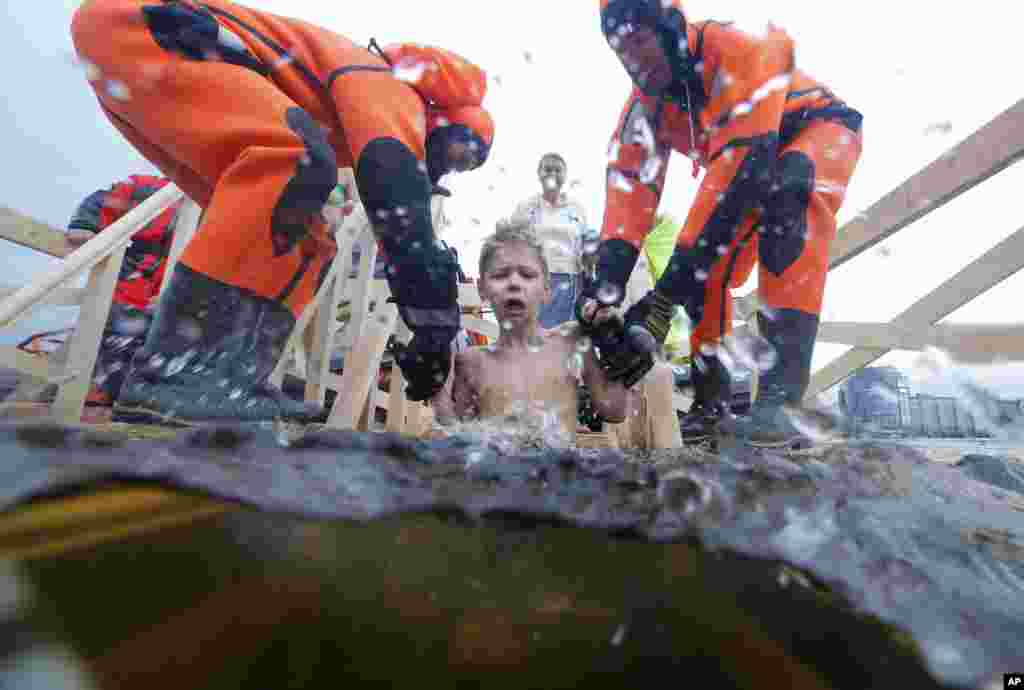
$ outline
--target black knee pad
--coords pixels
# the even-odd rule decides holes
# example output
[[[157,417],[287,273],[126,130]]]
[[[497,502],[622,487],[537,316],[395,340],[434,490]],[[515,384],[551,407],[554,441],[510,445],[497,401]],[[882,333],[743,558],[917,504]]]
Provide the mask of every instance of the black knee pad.
[[[759,260],[766,270],[778,276],[790,267],[801,255],[806,244],[807,222],[806,215],[814,185],[815,175],[814,162],[801,151],[790,151],[781,156],[776,164],[775,175],[770,194],[764,202],[765,211],[762,215],[759,244]]]
[[[383,137],[371,141],[363,150],[356,165],[355,177],[361,199],[389,261],[387,278],[396,302],[402,307],[414,307],[431,310],[452,308],[457,304],[457,279],[458,265],[453,256],[436,241],[430,213],[431,186],[424,164],[420,163],[409,148],[396,139]]]
[[[298,162],[294,174],[285,187],[274,208],[271,225],[275,254],[279,256],[286,253],[308,234],[312,222],[321,212],[338,181],[337,159],[325,133],[309,114],[300,108],[294,107],[286,111],[286,121],[290,129],[298,135],[304,144],[305,152]]]

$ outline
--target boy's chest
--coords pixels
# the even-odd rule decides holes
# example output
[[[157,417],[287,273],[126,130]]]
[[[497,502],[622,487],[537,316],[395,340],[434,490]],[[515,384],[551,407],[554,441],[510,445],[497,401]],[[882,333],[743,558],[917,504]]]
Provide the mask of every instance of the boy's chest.
[[[491,414],[510,414],[532,410],[536,411],[576,404],[577,381],[568,354],[538,353],[534,358],[513,362],[495,362],[481,378],[479,387],[482,407]]]

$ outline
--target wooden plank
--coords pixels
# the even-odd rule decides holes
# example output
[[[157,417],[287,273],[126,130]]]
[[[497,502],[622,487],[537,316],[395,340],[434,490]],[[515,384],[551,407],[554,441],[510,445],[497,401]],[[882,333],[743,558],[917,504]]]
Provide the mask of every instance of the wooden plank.
[[[60,386],[52,407],[53,416],[67,423],[76,423],[80,421],[85,402],[92,380],[92,374],[98,355],[103,333],[110,311],[112,299],[127,246],[122,243],[108,256],[91,269],[86,288],[90,296],[82,305],[77,325],[70,339],[65,373],[75,378]]]
[[[49,293],[39,304],[44,304],[48,306],[80,306],[87,293],[83,288],[56,288]],[[20,288],[0,288],[0,301],[1,301],[15,294]]]
[[[671,369],[667,365],[657,364],[642,385],[642,393],[646,399],[644,407],[646,413],[647,449],[669,449],[682,447],[682,438],[679,420],[673,405],[674,379]]]
[[[904,325],[855,322],[826,322],[821,324],[818,336],[819,341],[873,349],[922,350],[931,346],[946,351],[959,362],[976,364],[1012,360],[1024,360],[1024,324],[997,325],[983,324],[939,324],[925,327]]]
[[[928,327],[1018,271],[1024,263],[1024,228],[1023,226],[930,293],[920,299],[891,321],[889,325],[903,328],[915,328]],[[838,383],[855,371],[873,362],[891,350],[887,347],[867,348],[855,348],[834,360],[813,375],[806,397],[812,397]]]
[[[201,223],[204,210],[193,201],[188,198],[181,206],[175,219],[172,243],[168,253],[165,275],[168,279],[164,280],[160,288],[161,295],[169,282],[169,278],[181,254],[194,235]]]
[[[378,303],[372,315],[365,319],[361,332],[348,353],[335,400],[327,425],[334,428],[347,429],[355,429],[367,400],[371,385],[376,385],[377,376],[382,356],[388,339],[394,331],[398,317],[396,305],[389,303]]]
[[[830,270],[836,268],[1018,161],[1024,156],[1024,100],[1020,100],[961,142],[917,172],[856,217],[839,228],[830,250]],[[757,306],[753,294],[736,299],[737,314],[751,313]]]
[[[26,216],[11,208],[4,206],[0,206],[0,238],[21,246],[58,258],[63,258],[71,254],[77,248],[67,241],[65,233],[48,225]]]
[[[368,225],[356,238],[356,242],[360,248],[360,258],[355,280],[350,283],[352,289],[346,290],[350,304],[350,318],[343,335],[343,345],[351,347],[360,335],[360,329],[365,323],[371,301],[383,302],[386,297],[380,298],[382,294],[390,295],[390,291],[383,293],[380,289],[381,283],[386,289],[386,281],[373,279],[373,274],[378,246],[371,229]]]
[[[918,219],[940,207],[1024,157],[1024,98],[1013,105],[880,199],[856,218],[840,228],[830,251],[830,270],[838,267]]]
[[[338,250],[329,273],[316,297],[316,313],[313,319],[312,344],[306,369],[306,378],[305,399],[320,405],[324,404],[327,387],[325,379],[330,370],[333,342],[338,329],[337,314],[338,306],[350,284],[348,267],[351,260],[352,247],[356,239],[344,232],[338,240]]]
[[[183,193],[172,184],[168,184],[131,210],[114,223],[66,257],[64,265],[58,267],[31,284],[20,289],[14,294],[0,302],[0,327],[7,326],[43,299],[55,288],[61,286],[86,270],[90,269],[117,250],[126,246],[135,232],[148,223],[171,204],[180,199]]]

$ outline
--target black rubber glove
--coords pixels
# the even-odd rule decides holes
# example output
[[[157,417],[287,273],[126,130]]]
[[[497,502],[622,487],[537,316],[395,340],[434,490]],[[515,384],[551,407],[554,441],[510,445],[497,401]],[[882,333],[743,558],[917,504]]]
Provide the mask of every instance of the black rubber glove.
[[[440,329],[422,329],[415,332],[407,345],[395,347],[395,360],[408,384],[405,392],[408,399],[412,401],[427,401],[443,388],[450,370],[452,361],[452,337],[450,329]]]
[[[652,352],[636,346],[635,342],[622,327],[610,328],[603,324],[596,329],[592,338],[597,351],[599,364],[610,381],[620,381],[626,388],[630,388],[642,379],[654,366],[654,358]]]
[[[592,329],[593,341],[598,350],[598,361],[610,381],[621,381],[628,389],[640,381],[654,366],[654,354],[665,340],[669,331],[675,304],[654,289],[628,309],[622,321],[615,320],[603,323]]]
[[[661,347],[668,335],[674,313],[675,305],[672,300],[654,288],[629,308],[624,315],[624,328],[628,337],[633,341],[636,348],[645,350],[652,353]]]

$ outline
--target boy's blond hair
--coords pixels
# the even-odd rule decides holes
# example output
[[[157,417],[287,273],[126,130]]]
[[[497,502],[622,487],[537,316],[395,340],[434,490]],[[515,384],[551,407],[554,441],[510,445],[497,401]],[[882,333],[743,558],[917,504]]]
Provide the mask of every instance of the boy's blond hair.
[[[479,275],[482,280],[497,251],[501,246],[515,242],[522,242],[535,252],[541,267],[545,282],[550,281],[550,275],[548,263],[543,245],[527,220],[506,218],[497,222],[495,232],[484,240],[479,257]]]

